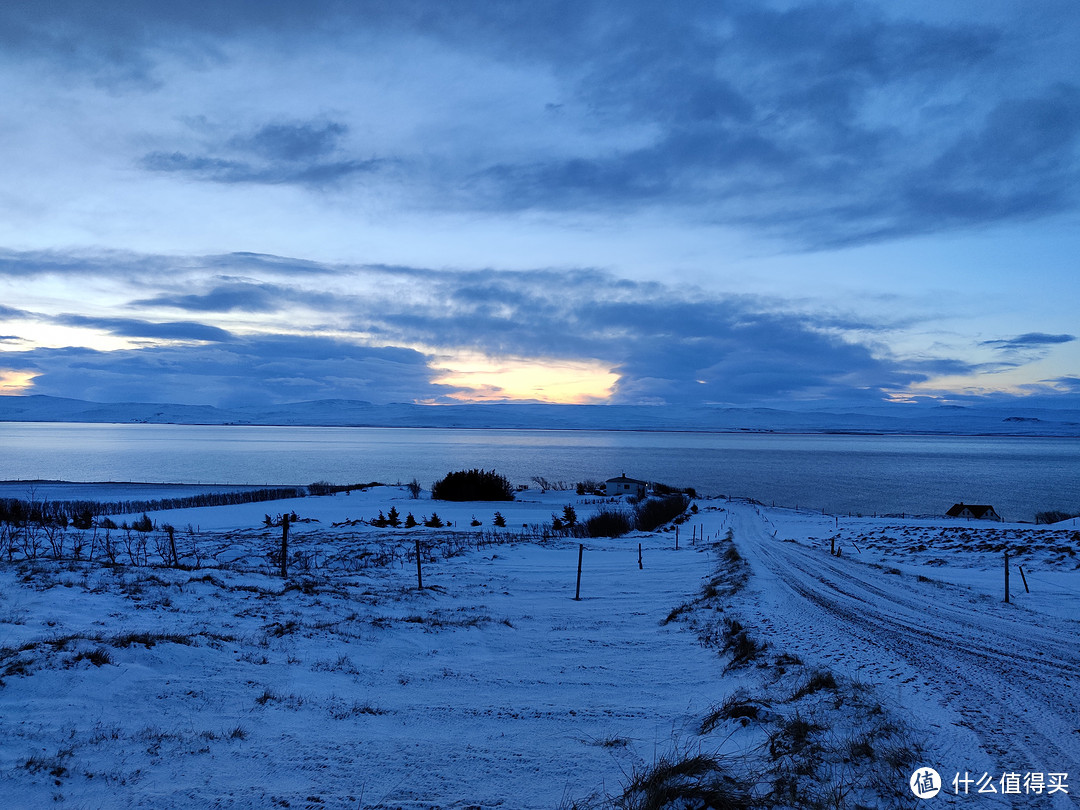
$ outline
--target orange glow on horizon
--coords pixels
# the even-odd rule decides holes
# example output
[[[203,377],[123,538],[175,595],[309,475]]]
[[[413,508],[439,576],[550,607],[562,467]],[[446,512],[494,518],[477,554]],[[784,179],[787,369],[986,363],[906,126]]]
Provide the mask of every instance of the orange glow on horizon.
[[[491,358],[479,356],[466,356],[457,358],[439,358],[438,367],[447,373],[432,381],[437,384],[451,386],[461,390],[447,396],[464,403],[479,402],[531,401],[555,404],[592,404],[606,401],[619,377],[601,362],[588,360],[577,361],[545,359],[507,358]]]
[[[17,395],[25,393],[28,389],[32,387],[33,381],[38,375],[35,373],[4,369],[0,371],[0,395]]]

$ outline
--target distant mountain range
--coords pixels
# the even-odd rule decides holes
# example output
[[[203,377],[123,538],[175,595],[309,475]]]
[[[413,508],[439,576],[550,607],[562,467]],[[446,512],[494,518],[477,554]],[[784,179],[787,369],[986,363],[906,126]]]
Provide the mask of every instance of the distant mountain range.
[[[412,427],[480,429],[573,429],[735,432],[1050,436],[1080,437],[1080,410],[888,405],[861,406],[828,410],[789,410],[766,408],[634,406],[620,405],[479,404],[448,405],[376,404],[351,400],[325,400],[278,405],[223,408],[177,404],[129,403],[101,403],[39,395],[29,396],[0,396],[0,422],[60,422],[249,425]]]

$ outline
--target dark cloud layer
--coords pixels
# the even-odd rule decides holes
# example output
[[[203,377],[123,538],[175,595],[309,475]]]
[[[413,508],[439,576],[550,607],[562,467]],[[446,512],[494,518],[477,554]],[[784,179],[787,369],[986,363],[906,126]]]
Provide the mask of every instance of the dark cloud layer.
[[[77,277],[101,277],[159,285],[164,280],[192,274],[245,275],[295,277],[332,276],[341,270],[334,266],[307,260],[247,252],[185,257],[172,257],[138,254],[125,251],[72,251],[52,250],[22,251],[0,248],[0,277],[23,279],[42,276]]]
[[[81,348],[41,349],[3,354],[4,366],[38,374],[33,392],[107,402],[132,401],[227,405],[259,404],[329,398],[407,402],[444,393],[445,389],[431,383],[434,374],[423,355],[408,349],[367,347],[320,337],[267,336],[193,348],[170,345],[110,352]]]
[[[202,294],[164,294],[131,302],[132,307],[166,307],[195,312],[276,312],[288,306],[295,300],[291,296],[292,291],[279,285],[238,281],[232,281],[215,286]]]
[[[455,389],[435,385],[437,357],[467,351],[492,356],[595,362],[619,376],[610,400],[619,403],[698,404],[704,402],[743,404],[790,401],[881,401],[937,376],[998,372],[1032,362],[1075,337],[1067,334],[1030,333],[982,343],[1002,353],[996,363],[975,365],[955,357],[907,358],[890,353],[882,340],[893,325],[828,311],[818,313],[777,298],[710,294],[691,288],[621,279],[591,268],[574,271],[540,269],[530,272],[454,271],[380,265],[332,268],[341,282],[359,285],[364,293],[332,294],[309,287],[328,267],[299,262],[306,272],[289,281],[275,272],[296,262],[271,256],[217,257],[219,264],[270,267],[274,282],[219,275],[190,282],[128,304],[128,310],[173,308],[199,315],[203,320],[168,321],[71,315],[47,316],[15,310],[21,316],[148,340],[146,348],[107,353],[76,349],[9,351],[2,356],[5,368],[40,372],[34,391],[108,401],[154,395],[154,399],[241,403],[323,398],[359,398],[377,402],[445,399]],[[215,314],[237,312],[282,313],[303,305],[348,337],[328,338],[317,333],[240,337],[212,324]],[[176,267],[163,278],[179,277],[181,269],[206,263],[202,258],[132,257],[132,266]],[[55,257],[54,263],[73,269],[78,262]],[[904,316],[905,329],[919,324],[913,316]]]
[[[378,160],[355,160],[303,163],[295,161],[277,162],[258,164],[242,160],[236,160],[207,155],[191,155],[178,152],[168,153],[155,152],[145,156],[141,162],[142,166],[150,171],[183,174],[195,179],[227,184],[241,183],[264,184],[294,184],[320,187],[334,184],[352,175],[374,171],[383,163]]]
[[[256,37],[264,49],[360,48],[367,40],[419,42],[554,78],[554,98],[536,98],[536,106],[564,118],[580,133],[651,132],[631,145],[554,137],[486,157],[474,147],[507,124],[491,117],[428,120],[431,131],[460,130],[456,137],[431,137],[420,154],[406,148],[375,156],[351,144],[345,119],[271,120],[200,145],[163,144],[135,159],[146,171],[223,184],[297,184],[317,191],[379,176],[391,164],[403,170],[388,181],[411,188],[420,207],[454,206],[496,212],[531,210],[566,212],[679,208],[702,221],[746,226],[816,248],[1048,217],[1077,209],[1080,184],[1080,72],[1069,46],[1047,45],[1059,31],[1076,31],[1075,5],[1057,0],[1017,6],[1012,19],[975,14],[931,21],[891,4],[864,2],[715,2],[619,3],[602,0],[522,4],[404,0],[222,3],[196,0],[174,4],[81,3],[5,4],[0,11],[0,43],[16,54],[50,54],[56,66],[106,82],[155,84],[164,60],[186,59],[194,68],[227,60],[228,44]]]
[[[1013,338],[984,341],[979,345],[986,346],[1001,350],[1010,350],[1040,348],[1071,342],[1076,340],[1075,336],[1067,334],[1049,334],[1036,332],[1023,334]]]
[[[216,342],[224,342],[232,339],[232,335],[227,331],[217,327],[191,321],[175,322],[153,322],[137,319],[85,316],[70,314],[65,314],[44,319],[61,325],[99,330],[118,336],[136,338],[149,338],[169,340],[186,340]]]

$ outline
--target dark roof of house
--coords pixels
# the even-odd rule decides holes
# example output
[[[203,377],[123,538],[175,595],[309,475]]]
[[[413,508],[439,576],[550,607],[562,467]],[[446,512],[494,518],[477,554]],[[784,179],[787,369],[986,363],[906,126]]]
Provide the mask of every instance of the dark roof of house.
[[[946,513],[947,516],[958,517],[966,508],[975,518],[981,518],[985,513],[997,514],[992,505],[983,505],[965,504],[961,502],[952,506]]]
[[[627,477],[624,472],[624,474],[618,477],[607,479],[606,483],[632,483],[640,485],[647,485],[648,482]]]

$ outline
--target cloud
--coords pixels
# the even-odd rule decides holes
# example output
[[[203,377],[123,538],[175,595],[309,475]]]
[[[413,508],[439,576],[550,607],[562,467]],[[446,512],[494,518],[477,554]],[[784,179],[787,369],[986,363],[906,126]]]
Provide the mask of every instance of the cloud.
[[[64,314],[53,317],[42,318],[57,324],[105,331],[111,334],[124,337],[193,341],[224,342],[232,340],[233,336],[224,329],[196,322],[152,322],[136,319],[83,316],[72,314]]]
[[[387,161],[373,158],[360,159],[346,155],[340,141],[350,128],[341,122],[323,120],[270,122],[246,133],[223,135],[201,118],[193,122],[193,129],[208,131],[214,137],[197,152],[179,151],[152,151],[142,156],[138,164],[150,172],[180,174],[201,181],[228,184],[294,184],[317,188],[333,186],[354,175],[376,173],[387,165]]]
[[[837,320],[827,315],[819,325],[814,316],[782,311],[784,302],[747,296],[713,296],[652,283],[629,282],[594,271],[575,273],[550,270],[494,277],[481,273],[432,273],[424,280],[428,300],[378,300],[353,327],[390,342],[412,341],[450,351],[468,349],[496,356],[587,358],[608,364],[620,377],[613,394],[614,402],[687,404],[705,401],[742,403],[777,398],[878,397],[941,373],[971,372],[974,368],[958,360],[905,362],[837,333]]]
[[[1065,390],[1073,394],[1080,394],[1080,377],[1074,376],[1065,376],[1043,381],[1059,390]]]
[[[978,345],[991,347],[998,350],[1017,350],[1039,348],[1071,342],[1076,340],[1075,336],[1067,334],[1050,334],[1034,332],[1020,335],[1014,338],[983,341]]]
[[[218,397],[233,374],[238,397],[249,396],[280,401],[336,396],[385,401],[408,390],[408,400],[439,401],[457,390],[430,384],[441,376],[422,364],[469,354],[553,364],[581,363],[618,374],[611,402],[691,405],[706,402],[742,404],[789,401],[879,401],[941,376],[988,375],[1036,361],[1044,349],[1075,340],[1071,335],[1032,333],[982,343],[1001,352],[994,363],[975,364],[941,351],[938,357],[903,356],[889,349],[888,332],[935,322],[940,314],[908,315],[885,324],[777,297],[713,294],[689,286],[627,280],[596,269],[543,269],[512,273],[483,270],[436,270],[422,267],[300,264],[308,270],[287,280],[276,273],[295,261],[260,255],[251,261],[270,269],[275,281],[218,276],[183,293],[172,280],[169,289],[127,304],[135,313],[167,307],[200,313],[207,323],[138,317],[38,316],[62,324],[105,330],[123,336],[207,342],[212,346],[153,347],[94,358],[100,369],[139,368],[139,374],[162,377],[155,385],[163,392],[180,379],[171,369],[185,367],[185,397],[200,389],[194,378],[204,369]],[[215,313],[250,312],[290,316],[281,328],[296,329],[298,306],[315,313],[320,320],[303,339],[272,334],[269,320],[258,338],[242,337],[212,324]],[[247,363],[280,381],[279,388],[255,386],[242,362],[215,366],[209,358],[235,358],[256,353]],[[409,385],[398,387],[393,374],[374,375],[365,388],[357,358],[364,357],[363,368],[410,366]],[[139,366],[136,358],[166,358],[170,365]],[[173,257],[176,266],[202,264],[204,259]],[[319,337],[319,330],[345,337]],[[346,371],[334,370],[334,357]]]
[[[345,189],[426,211],[442,209],[504,216],[525,210],[573,217],[582,211],[618,219],[628,211],[659,211],[695,224],[721,223],[784,239],[800,249],[817,249],[1048,217],[1077,209],[1080,84],[1075,66],[1076,15],[1070,3],[1058,1],[951,15],[875,2],[612,2],[608,0],[523,4],[400,2],[191,2],[180,4],[54,3],[0,5],[0,42],[16,60],[40,59],[48,71],[110,83],[127,96],[168,94],[179,77],[198,76],[209,89],[219,76],[244,105],[206,93],[185,106],[189,116],[228,122],[195,132],[145,126],[126,135],[141,150],[127,158],[160,181],[172,178],[233,186],[297,185],[313,191]],[[286,117],[260,92],[276,80],[300,117]],[[336,94],[328,62],[358,90],[356,101]],[[489,82],[465,80],[447,65],[468,66],[468,76],[514,77]],[[386,99],[385,109],[372,109],[371,98]]]
[[[27,278],[42,276],[79,277],[106,277],[116,280],[135,280],[158,286],[162,278],[171,279],[188,275],[202,276],[208,271],[219,273],[272,275],[286,277],[335,275],[341,269],[329,264],[300,259],[248,252],[238,252],[197,256],[171,256],[135,253],[127,251],[93,250],[70,251],[58,250],[20,251],[0,248],[0,277]]]
[[[203,294],[163,294],[150,298],[131,301],[130,307],[166,307],[198,312],[228,312],[235,311],[268,313],[278,311],[294,302],[293,292],[279,285],[236,281],[215,286]]]
[[[267,124],[250,136],[234,138],[230,145],[241,151],[249,151],[271,161],[299,162],[321,157],[335,150],[341,137],[348,131],[348,127],[338,122],[329,122],[318,124],[309,122],[300,124],[290,123]]]
[[[292,184],[321,187],[337,183],[352,175],[374,172],[385,162],[377,160],[349,160],[325,162],[299,163],[295,161],[273,162],[254,164],[247,161],[200,155],[193,155],[176,152],[169,153],[153,152],[144,156],[141,162],[143,168],[155,172],[184,174],[199,180],[227,184]]]
[[[0,317],[13,319],[18,318],[23,318],[28,316],[31,314],[23,310],[10,307],[0,304]]]
[[[105,402],[132,401],[227,405],[259,404],[335,398],[390,402],[407,402],[452,392],[453,388],[431,384],[434,372],[423,354],[409,349],[369,347],[322,337],[267,336],[201,346],[163,346],[108,352],[80,348],[38,349],[3,354],[5,365],[36,372],[32,392]]]

